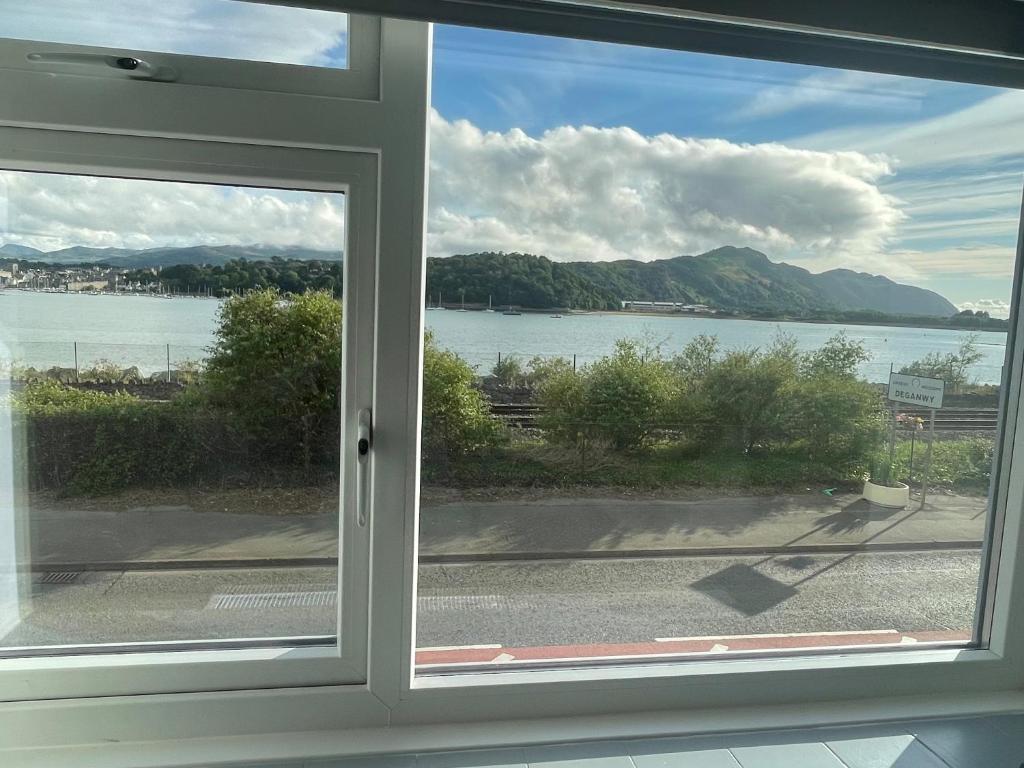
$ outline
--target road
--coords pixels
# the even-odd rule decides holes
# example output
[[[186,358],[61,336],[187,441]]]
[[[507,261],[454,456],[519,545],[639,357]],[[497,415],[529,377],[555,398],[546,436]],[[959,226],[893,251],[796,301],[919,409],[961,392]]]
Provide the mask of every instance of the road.
[[[566,644],[651,642],[659,638],[894,629],[902,632],[965,630],[972,624],[979,565],[978,551],[938,551],[934,552],[758,557],[702,557],[514,562],[421,566],[418,606],[418,647],[479,645],[542,646]],[[22,624],[0,642],[3,646],[331,634],[335,607],[334,569],[311,567],[210,570],[85,572],[68,583],[36,583]]]

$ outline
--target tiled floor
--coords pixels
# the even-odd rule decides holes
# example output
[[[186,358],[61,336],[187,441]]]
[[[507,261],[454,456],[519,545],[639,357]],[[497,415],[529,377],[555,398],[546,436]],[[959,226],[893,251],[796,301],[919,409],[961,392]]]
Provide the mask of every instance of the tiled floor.
[[[299,763],[286,768],[1001,768],[1024,768],[1024,715],[823,729],[693,738],[601,742],[529,748],[393,756]]]

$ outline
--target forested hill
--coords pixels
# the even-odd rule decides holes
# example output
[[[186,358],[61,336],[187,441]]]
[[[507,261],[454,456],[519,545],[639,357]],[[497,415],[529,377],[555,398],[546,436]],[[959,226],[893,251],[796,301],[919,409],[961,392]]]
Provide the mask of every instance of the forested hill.
[[[511,304],[528,308],[619,309],[623,300],[675,301],[734,311],[788,315],[829,311],[868,311],[896,315],[911,315],[950,318],[958,309],[936,292],[894,282],[885,277],[839,269],[817,274],[788,264],[771,262],[765,254],[748,248],[723,247],[699,255],[644,262],[625,260],[606,262],[554,262],[540,255],[489,252],[428,259],[427,292],[435,303],[441,293],[446,304],[461,302],[464,291],[467,304],[486,304],[490,295],[495,305]]]

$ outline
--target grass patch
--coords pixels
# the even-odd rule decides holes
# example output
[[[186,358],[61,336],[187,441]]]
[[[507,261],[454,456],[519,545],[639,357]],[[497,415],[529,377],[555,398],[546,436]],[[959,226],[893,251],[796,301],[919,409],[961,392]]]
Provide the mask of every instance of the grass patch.
[[[689,447],[662,443],[643,451],[624,452],[600,446],[584,451],[554,447],[540,441],[523,441],[461,457],[442,471],[438,467],[424,466],[424,482],[437,486],[467,489],[494,487],[523,488],[615,488],[643,491],[698,488],[758,493],[803,492],[833,487],[847,491],[859,491],[865,476],[864,466],[841,467],[812,460],[805,453],[780,451],[740,455],[733,452],[701,453]],[[993,451],[992,437],[965,437],[951,440],[937,440],[934,445],[929,487],[964,493],[983,493],[988,489]],[[912,476],[910,470],[910,442],[899,442],[894,464],[897,477],[919,485],[924,473],[926,445],[916,444]]]

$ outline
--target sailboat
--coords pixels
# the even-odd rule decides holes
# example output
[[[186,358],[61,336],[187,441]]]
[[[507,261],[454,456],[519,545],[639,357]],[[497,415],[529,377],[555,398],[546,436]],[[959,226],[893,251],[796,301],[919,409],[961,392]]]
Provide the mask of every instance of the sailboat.
[[[443,306],[443,295],[439,290],[439,296],[437,309],[443,310],[447,308]]]
[[[461,307],[456,311],[462,312],[466,312],[468,311],[465,306],[465,292],[466,291],[462,290],[461,295]]]
[[[502,312],[503,315],[510,316],[518,316],[522,314],[520,311],[513,310],[511,303],[511,289],[509,289],[508,300],[508,305],[506,310]]]
[[[491,296],[490,294],[488,297],[488,306],[486,310],[484,311],[493,313],[495,311],[492,307],[492,303]]]

